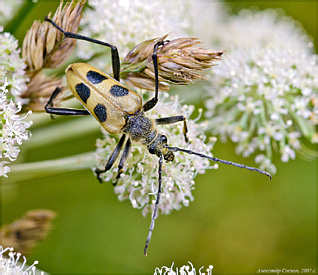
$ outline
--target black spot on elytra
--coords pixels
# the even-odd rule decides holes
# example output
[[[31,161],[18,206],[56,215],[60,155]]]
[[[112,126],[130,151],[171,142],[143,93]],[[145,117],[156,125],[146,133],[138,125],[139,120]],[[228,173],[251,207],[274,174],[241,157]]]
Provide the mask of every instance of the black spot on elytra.
[[[96,116],[100,122],[105,122],[107,118],[106,109],[106,107],[105,106],[101,104],[97,104],[94,109],[94,112]]]
[[[120,97],[128,95],[129,91],[128,89],[118,85],[113,85],[110,90],[110,93],[115,97]]]
[[[107,77],[95,71],[89,70],[91,71],[88,71],[86,76],[89,81],[93,84],[98,84],[102,82],[103,80],[107,79]]]
[[[88,86],[87,87],[84,83],[80,83],[76,85],[75,88],[78,95],[82,100],[85,103],[87,103],[87,101],[90,96],[90,90]]]

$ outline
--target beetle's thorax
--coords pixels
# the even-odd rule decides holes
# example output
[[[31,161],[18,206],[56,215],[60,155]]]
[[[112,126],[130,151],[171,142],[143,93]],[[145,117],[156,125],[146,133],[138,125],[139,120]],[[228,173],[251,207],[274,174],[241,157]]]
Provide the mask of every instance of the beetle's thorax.
[[[135,115],[130,115],[127,119],[127,123],[123,131],[124,133],[128,134],[132,141],[139,142],[147,147],[151,154],[156,154],[159,158],[162,154],[166,162],[171,162],[174,158],[174,153],[167,149],[167,137],[159,133],[155,127],[154,121],[145,116],[144,111],[138,111]]]
[[[158,133],[155,127],[154,126],[154,121],[145,116],[143,111],[138,111],[137,113],[128,117],[126,126],[123,130],[123,132],[128,134],[130,137],[132,141],[139,142],[143,144],[143,145],[147,145],[151,143],[156,137]]]

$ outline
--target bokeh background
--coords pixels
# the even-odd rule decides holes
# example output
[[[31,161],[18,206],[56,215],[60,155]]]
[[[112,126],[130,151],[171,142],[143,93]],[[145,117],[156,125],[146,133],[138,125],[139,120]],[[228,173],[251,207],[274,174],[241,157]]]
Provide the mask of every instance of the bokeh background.
[[[220,165],[218,169],[196,177],[195,200],[188,206],[167,216],[161,216],[157,219],[147,258],[142,253],[150,222],[150,215],[144,218],[139,210],[132,208],[129,201],[119,202],[110,184],[99,184],[89,169],[45,176],[41,175],[31,179],[21,175],[14,177],[9,174],[9,178],[2,181],[2,225],[13,221],[32,209],[50,209],[58,213],[49,236],[35,247],[27,261],[39,260],[38,268],[52,274],[83,273],[153,273],[156,267],[171,266],[181,267],[190,261],[197,270],[203,266],[214,265],[213,274],[254,274],[259,269],[289,269],[316,268],[316,162],[309,162],[300,158],[283,164],[276,155],[277,173],[270,183],[265,176],[229,166]],[[43,146],[28,147],[27,142],[22,146],[18,161],[24,163],[59,158],[95,150],[95,140],[102,136],[99,130],[86,131],[85,125],[81,125],[83,133],[76,138],[62,140]],[[314,38],[317,32],[317,2],[267,2],[228,2],[233,13],[237,13],[240,9],[256,6],[261,9],[272,8],[282,8],[286,14],[299,21],[309,34]],[[36,18],[42,20],[44,16],[57,8],[59,1],[44,2],[40,1],[24,7],[30,10],[23,19],[15,18],[5,30],[11,32],[21,42],[26,32]],[[253,166],[253,160],[243,159],[235,154],[234,144],[217,142],[213,151],[214,156]],[[71,118],[58,118],[53,121],[47,119],[46,126],[48,130],[56,124],[62,123]],[[43,129],[35,124],[31,129],[34,139]],[[89,123],[95,123],[93,117]],[[196,108],[202,107],[199,103]]]

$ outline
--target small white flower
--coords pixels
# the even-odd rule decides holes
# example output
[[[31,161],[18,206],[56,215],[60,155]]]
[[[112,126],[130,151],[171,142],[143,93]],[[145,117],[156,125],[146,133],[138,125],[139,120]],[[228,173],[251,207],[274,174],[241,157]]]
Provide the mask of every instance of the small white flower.
[[[291,149],[289,145],[287,145],[282,148],[281,153],[282,154],[281,158],[283,162],[288,162],[289,160],[289,158],[294,159],[295,159],[295,151],[292,149]]]
[[[272,163],[271,159],[267,158],[266,157],[264,154],[260,154],[255,157],[255,162],[260,164],[259,165],[260,169],[261,169],[265,170],[270,171],[274,174],[276,173],[276,168],[274,164]]]
[[[21,257],[21,253],[17,253],[12,251],[15,249],[8,247],[4,249],[0,244],[0,274],[15,275],[35,275],[36,273],[36,269],[35,265],[39,263],[36,260],[31,266],[27,267],[26,264],[26,259],[23,255],[23,263],[20,263],[19,261]],[[9,253],[8,254],[8,259],[4,254]],[[40,275],[44,274],[43,270]]]
[[[0,177],[5,176],[3,177],[8,177],[7,174],[8,173],[10,172],[10,168],[8,166],[4,166],[10,162],[5,161],[1,161],[3,162],[0,162]],[[2,148],[1,151],[2,153]],[[2,144],[1,146],[3,146]]]
[[[150,154],[145,146],[138,144],[132,144],[132,149],[129,157],[124,166],[124,171],[114,190],[117,195],[119,200],[130,200],[134,208],[142,209],[142,214],[144,215],[153,210],[158,186],[158,157]],[[160,199],[159,208],[161,213],[168,214],[173,210],[177,210],[184,206],[188,206],[190,202],[194,199],[192,192],[195,184],[194,179],[196,175],[205,173],[206,169],[218,168],[216,166],[211,166],[209,161],[205,159],[176,152],[174,161],[170,163],[163,163],[162,184],[162,193]],[[199,122],[195,119],[188,119],[188,132],[189,143],[185,142],[182,132],[183,124],[179,123],[168,125],[157,126],[158,131],[167,135],[169,145],[184,148],[205,154],[210,156],[215,139],[206,140],[204,133],[207,127],[207,123],[203,122]],[[177,97],[170,97],[168,93],[161,92],[159,101],[156,107],[145,114],[151,118],[155,118],[179,115],[183,115],[187,118],[189,118],[194,110],[194,106],[181,105]],[[104,139],[97,141],[97,157],[98,167],[103,168],[119,140],[119,136],[113,136],[104,131]],[[110,182],[116,178],[117,172],[117,168],[119,160],[117,160],[111,170],[101,175],[104,182]]]

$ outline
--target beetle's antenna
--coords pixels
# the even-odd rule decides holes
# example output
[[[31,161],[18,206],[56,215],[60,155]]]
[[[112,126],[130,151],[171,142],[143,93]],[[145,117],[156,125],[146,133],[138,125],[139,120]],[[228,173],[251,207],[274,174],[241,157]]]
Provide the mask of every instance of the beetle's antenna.
[[[224,160],[217,158],[208,156],[201,153],[196,152],[189,150],[176,147],[171,147],[167,146],[167,150],[168,149],[174,152],[178,151],[183,152],[189,154],[195,155],[204,158],[206,158],[215,162],[218,162],[229,165],[232,165],[236,167],[248,169],[248,170],[253,171],[260,172],[258,173],[264,174],[269,177],[269,180],[273,179],[272,178],[271,174],[265,171],[258,169],[254,167],[244,166],[246,165],[236,163],[229,161]]]
[[[157,211],[160,199],[161,190],[162,176],[162,167],[163,157],[164,156],[160,155],[159,162],[159,166],[158,170],[159,176],[158,183],[159,181],[157,196],[153,213],[150,226],[148,235],[145,246],[144,251],[144,255],[147,256],[147,251],[152,234],[153,228],[154,230],[155,220],[157,215]]]

